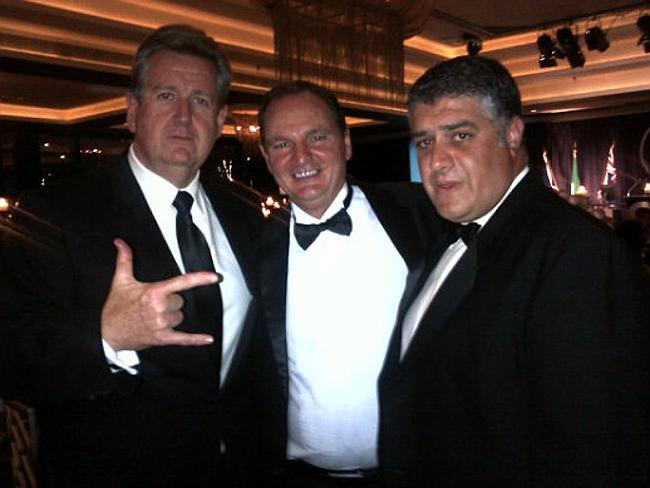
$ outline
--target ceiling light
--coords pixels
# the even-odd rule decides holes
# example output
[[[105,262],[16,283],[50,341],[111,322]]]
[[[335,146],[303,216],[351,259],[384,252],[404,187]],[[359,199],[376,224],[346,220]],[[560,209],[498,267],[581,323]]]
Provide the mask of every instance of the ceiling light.
[[[599,26],[595,26],[586,30],[585,35],[585,41],[587,46],[590,51],[595,50],[602,52],[606,51],[609,47],[610,44],[606,37],[606,35]]]
[[[642,15],[637,21],[637,27],[641,30],[642,34],[638,41],[637,45],[643,44],[645,53],[650,53],[650,15]]]
[[[563,58],[563,53],[558,49],[553,40],[547,33],[542,35],[537,38],[537,45],[539,52],[539,64],[540,68],[544,68],[557,66],[556,58],[558,57]]]
[[[585,59],[580,47],[579,48],[578,40],[574,35],[570,27],[565,27],[557,30],[556,34],[557,40],[564,54],[567,58],[572,68],[581,67],[585,65]]]
[[[472,56],[477,55],[481,51],[482,47],[482,40],[476,36],[472,34],[467,33],[463,33],[462,36],[467,43],[466,47],[468,54]]]

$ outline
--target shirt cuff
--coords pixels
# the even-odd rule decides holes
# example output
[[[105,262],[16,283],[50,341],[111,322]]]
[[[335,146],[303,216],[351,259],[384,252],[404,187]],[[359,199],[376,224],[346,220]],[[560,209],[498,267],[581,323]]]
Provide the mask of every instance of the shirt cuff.
[[[116,368],[111,367],[111,371],[115,373],[123,370],[132,375],[137,375],[138,371],[133,367],[140,364],[140,362],[136,351],[132,350],[127,350],[115,351],[103,338],[102,340],[103,350],[108,363],[112,366],[116,366]]]

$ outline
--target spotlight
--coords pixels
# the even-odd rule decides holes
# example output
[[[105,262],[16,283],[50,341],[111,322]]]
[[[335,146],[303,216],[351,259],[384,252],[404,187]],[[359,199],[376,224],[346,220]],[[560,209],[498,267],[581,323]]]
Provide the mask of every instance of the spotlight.
[[[544,68],[557,66],[556,58],[558,57],[563,58],[563,53],[558,49],[553,40],[547,33],[542,35],[537,38],[537,45],[539,52],[539,64],[540,68]]]
[[[482,40],[476,36],[472,34],[466,33],[462,33],[462,37],[467,43],[466,47],[468,54],[472,56],[477,55],[481,51],[482,47]]]
[[[643,44],[645,53],[650,53],[650,15],[642,15],[637,21],[637,25],[642,34],[638,41],[637,45]]]
[[[564,54],[567,58],[571,67],[574,68],[584,66],[585,62],[584,56],[579,46],[577,38],[574,35],[570,27],[565,27],[557,30],[556,34],[557,40]]]
[[[606,35],[599,26],[595,26],[586,30],[585,35],[585,41],[589,51],[596,50],[602,52],[606,51],[609,47],[610,44],[606,37]]]

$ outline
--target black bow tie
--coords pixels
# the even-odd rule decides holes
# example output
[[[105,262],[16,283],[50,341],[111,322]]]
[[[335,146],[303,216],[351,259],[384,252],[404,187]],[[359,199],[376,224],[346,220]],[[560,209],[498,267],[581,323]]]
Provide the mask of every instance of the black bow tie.
[[[460,237],[467,247],[474,241],[476,235],[480,228],[479,224],[472,222],[467,224],[463,224],[451,223],[448,230],[447,237],[447,241],[449,245],[457,241]]]
[[[352,228],[352,222],[347,210],[351,200],[352,194],[352,188],[350,185],[348,193],[343,203],[344,208],[324,222],[317,224],[306,224],[294,223],[294,233],[296,240],[301,247],[305,250],[314,242],[321,232],[328,230],[343,235],[350,235]]]

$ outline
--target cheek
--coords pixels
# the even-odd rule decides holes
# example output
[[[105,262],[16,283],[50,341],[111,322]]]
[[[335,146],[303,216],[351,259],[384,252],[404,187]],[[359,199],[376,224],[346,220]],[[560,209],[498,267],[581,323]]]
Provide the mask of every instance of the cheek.
[[[418,157],[418,166],[423,183],[425,182],[430,185],[430,181],[432,178],[433,172],[430,165],[426,161],[423,157]]]
[[[211,118],[207,118],[203,117],[205,118],[200,119],[200,125],[199,123],[200,132],[205,135],[206,138],[211,139],[216,139],[218,132],[218,128],[215,119]]]
[[[435,188],[432,182],[422,174],[422,178],[423,186],[427,194],[430,198],[430,199],[434,199],[436,195]]]
[[[279,156],[275,155],[270,157],[267,166],[269,171],[273,176],[277,178],[281,178],[288,172],[286,162],[286,157]]]

